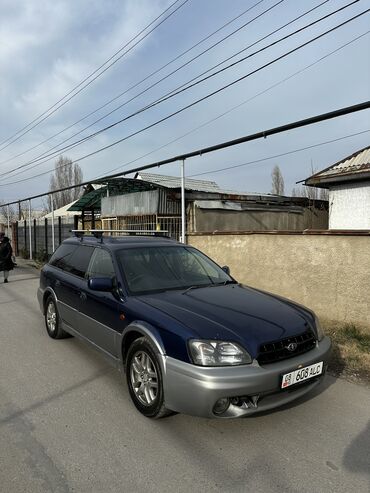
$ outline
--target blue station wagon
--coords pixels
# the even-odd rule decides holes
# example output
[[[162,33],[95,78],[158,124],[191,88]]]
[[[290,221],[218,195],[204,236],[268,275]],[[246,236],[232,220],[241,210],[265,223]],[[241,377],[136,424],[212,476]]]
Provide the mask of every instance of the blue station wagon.
[[[318,319],[312,311],[287,299],[240,284],[231,276],[227,267],[222,268],[198,250],[162,236],[142,235],[112,237],[97,233],[93,236],[76,233],[76,237],[64,241],[41,271],[38,298],[49,336],[57,340],[71,335],[81,338],[105,355],[111,363],[125,372],[130,395],[136,408],[147,417],[160,418],[172,412],[181,412],[196,416],[225,418],[240,417],[274,408],[287,403],[307,393],[321,381],[325,373],[331,346],[330,338],[323,336]]]

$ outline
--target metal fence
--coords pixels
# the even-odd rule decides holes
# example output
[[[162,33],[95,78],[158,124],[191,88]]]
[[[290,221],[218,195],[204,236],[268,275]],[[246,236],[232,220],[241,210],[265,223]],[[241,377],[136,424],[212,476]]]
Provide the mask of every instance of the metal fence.
[[[28,220],[19,221],[15,223],[15,234],[13,237],[13,241],[15,248],[16,255],[27,258],[31,257],[30,252],[34,259],[45,260],[49,258],[53,252],[60,244],[63,240],[71,236],[71,230],[75,228],[75,222],[69,218],[57,217],[54,223],[54,228],[51,220],[44,218],[31,220],[31,224]]]
[[[102,218],[102,229],[121,230],[132,230],[139,231],[158,230],[167,231],[168,236],[178,241],[181,235],[181,216],[178,215],[174,216],[161,216],[154,214],[148,215],[137,215],[106,218]]]

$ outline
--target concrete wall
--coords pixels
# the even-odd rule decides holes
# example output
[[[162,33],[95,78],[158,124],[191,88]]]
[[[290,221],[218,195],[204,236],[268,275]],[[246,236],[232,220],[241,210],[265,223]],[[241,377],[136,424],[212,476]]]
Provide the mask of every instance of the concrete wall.
[[[329,229],[370,229],[370,181],[366,182],[348,183],[332,187],[329,192],[329,205],[330,209],[329,218]]]
[[[189,235],[188,242],[211,257],[220,265],[229,265],[233,276],[240,282],[287,297],[311,308],[322,318],[337,321],[362,325],[370,331],[370,233],[366,235],[290,234],[221,234],[214,235]]]

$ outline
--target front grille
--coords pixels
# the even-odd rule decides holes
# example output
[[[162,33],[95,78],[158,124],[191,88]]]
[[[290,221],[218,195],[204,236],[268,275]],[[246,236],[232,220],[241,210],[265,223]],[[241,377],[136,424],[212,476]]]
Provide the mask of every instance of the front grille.
[[[290,358],[307,352],[315,347],[316,343],[316,338],[311,330],[308,330],[301,334],[276,341],[266,343],[260,346],[259,355],[257,359],[259,364],[263,365],[272,363]],[[289,344],[296,344],[297,346],[295,350],[291,351],[287,348]]]

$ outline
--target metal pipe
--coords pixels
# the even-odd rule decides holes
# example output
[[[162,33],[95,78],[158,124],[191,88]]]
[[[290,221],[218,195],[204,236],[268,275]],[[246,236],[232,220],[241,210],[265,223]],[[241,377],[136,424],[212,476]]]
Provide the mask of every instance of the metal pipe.
[[[356,112],[365,110],[370,108],[370,99],[361,103],[339,109],[276,127],[272,128],[215,145],[197,150],[184,154],[136,168],[133,168],[126,171],[113,174],[72,185],[55,190],[54,193],[68,190],[83,186],[89,185],[92,183],[103,183],[107,180],[145,170],[158,167],[185,159],[198,156],[236,145],[259,139],[264,139],[269,136],[325,121]],[[25,198],[24,200],[40,198],[50,193],[47,192]],[[17,203],[19,201],[9,202],[9,205]]]
[[[183,159],[181,163],[181,217],[181,241],[182,243],[186,243],[186,220],[185,199],[185,159]]]
[[[55,249],[55,224],[54,207],[53,198],[53,194],[51,194],[51,203],[52,221],[52,253],[54,253]]]
[[[7,206],[7,234],[8,238],[9,236],[11,237],[12,235],[9,235],[10,227],[10,209],[8,204]]]
[[[29,208],[28,212],[29,228],[29,257],[31,261],[33,259],[32,242],[32,232],[31,213],[31,200],[28,201]]]

